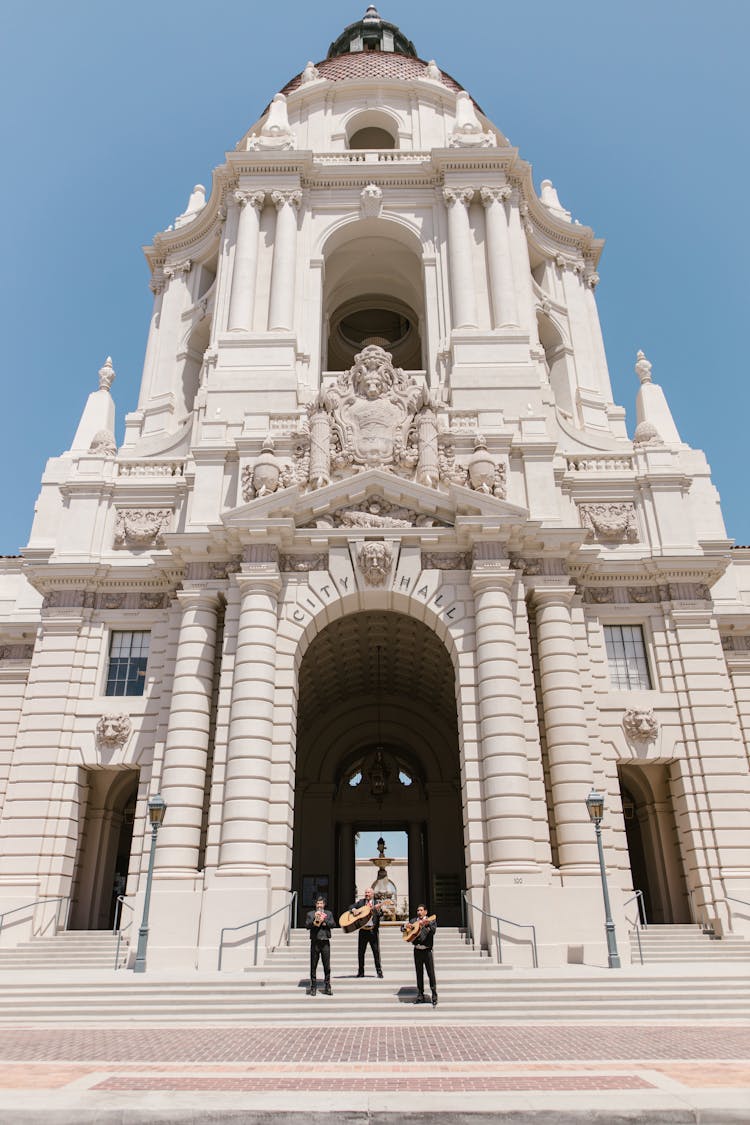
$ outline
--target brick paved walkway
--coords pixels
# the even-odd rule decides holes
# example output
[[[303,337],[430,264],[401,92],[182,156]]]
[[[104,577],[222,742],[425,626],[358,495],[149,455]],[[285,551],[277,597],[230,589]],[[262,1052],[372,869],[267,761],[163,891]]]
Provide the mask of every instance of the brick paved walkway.
[[[465,1114],[517,1110],[521,1116],[533,1108],[545,1115],[534,1121],[555,1121],[555,1107],[565,1107],[566,1121],[580,1109],[580,1120],[607,1121],[606,1107],[636,1114],[621,1120],[741,1121],[744,1106],[750,1121],[750,1026],[643,1025],[558,1025],[462,1026],[343,1028],[310,1027],[52,1028],[0,1029],[0,1122],[22,1125],[44,1119],[64,1124],[115,1119],[126,1110],[132,1122],[195,1121],[210,1110],[212,1120],[233,1120],[244,1109],[247,1121],[308,1110],[311,1104],[336,1112],[357,1106],[352,1122],[389,1120],[389,1095],[398,1096],[400,1110],[426,1111],[433,1120],[465,1120]],[[694,1112],[696,1116],[658,1117],[674,1110]],[[657,1116],[636,1116],[647,1108]],[[168,1119],[158,1116],[171,1104]],[[105,1108],[114,1118],[99,1116]]]

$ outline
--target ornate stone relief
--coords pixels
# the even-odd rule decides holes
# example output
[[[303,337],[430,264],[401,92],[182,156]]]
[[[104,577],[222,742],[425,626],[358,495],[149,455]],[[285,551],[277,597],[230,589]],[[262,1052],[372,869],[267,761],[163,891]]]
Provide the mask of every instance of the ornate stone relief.
[[[662,583],[656,588],[659,601],[711,601],[712,597],[710,589],[705,583],[683,582]]]
[[[111,750],[121,748],[127,740],[131,732],[132,727],[130,719],[126,714],[104,714],[98,721],[96,727],[96,743],[101,748]]]
[[[451,570],[462,570],[469,569],[472,564],[471,554],[468,552],[450,554],[446,553],[442,554],[430,552],[422,552],[422,565],[424,569]]]
[[[656,587],[647,586],[639,587],[628,587],[627,591],[629,600],[634,603],[639,604],[654,602],[659,601]]]
[[[487,447],[484,439],[481,435],[477,435],[475,443],[475,449],[467,464],[468,486],[472,489],[496,496],[501,499],[505,499],[507,494],[507,468],[504,461],[496,462],[487,451]]]
[[[642,421],[636,428],[633,440],[633,446],[663,446],[664,442],[654,424],[648,421]]]
[[[142,592],[139,597],[139,608],[144,609],[160,609],[165,608],[168,603],[169,599],[168,595],[162,592]]]
[[[510,561],[512,568],[518,570],[524,575],[530,577],[542,575],[544,568],[544,564],[542,559],[529,559],[518,556],[511,556]]]
[[[11,644],[0,646],[0,661],[27,661],[32,659],[34,648],[33,644]]]
[[[377,185],[372,183],[365,186],[360,195],[360,205],[361,213],[364,218],[374,218],[379,216],[382,210],[383,202],[383,190]]]
[[[110,610],[118,609],[122,608],[125,602],[126,595],[121,592],[108,592],[100,595],[98,600],[100,608]]]
[[[393,550],[390,544],[383,541],[366,541],[357,547],[357,565],[364,576],[366,584],[374,586],[383,586],[389,576],[393,561]]]
[[[393,504],[381,497],[371,497],[357,505],[343,507],[319,517],[311,526],[322,527],[367,528],[395,528],[447,526],[443,521],[431,516]]]
[[[750,636],[721,635],[721,641],[724,651],[733,652],[746,652],[750,651]]]
[[[120,509],[117,513],[114,536],[115,546],[142,547],[160,545],[163,535],[170,530],[173,513],[171,509]]]
[[[622,723],[625,732],[629,739],[635,742],[653,741],[657,736],[659,729],[659,722],[652,708],[629,708],[624,713]]]
[[[253,464],[244,466],[241,475],[241,489],[242,499],[246,502],[275,493],[280,488],[285,488],[297,482],[297,475],[294,468],[290,463],[280,461],[275,452],[274,440],[269,436],[263,444],[260,454]]]
[[[326,552],[313,555],[281,555],[279,559],[279,567],[282,572],[296,572],[300,573],[327,569],[328,563],[328,556]]]
[[[587,599],[596,604],[608,604],[615,602],[615,592],[613,587],[609,586],[594,586],[586,589]]]
[[[635,508],[632,502],[619,503],[581,504],[579,509],[582,526],[591,530],[599,540],[606,542],[619,543],[636,541],[638,537]]]
[[[95,433],[89,447],[89,453],[96,454],[106,457],[114,457],[117,452],[117,448],[114,434],[110,431],[106,430],[100,430]]]

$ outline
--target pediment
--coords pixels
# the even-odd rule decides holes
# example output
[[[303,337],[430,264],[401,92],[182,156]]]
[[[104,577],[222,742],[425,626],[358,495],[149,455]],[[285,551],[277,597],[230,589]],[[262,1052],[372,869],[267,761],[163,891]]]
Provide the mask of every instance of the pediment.
[[[223,518],[224,525],[235,528],[283,523],[301,530],[321,529],[326,530],[436,528],[454,529],[458,524],[488,522],[493,525],[525,522],[530,517],[527,510],[497,497],[454,484],[443,490],[406,480],[380,469],[370,469],[315,490],[304,491],[298,486],[280,489],[271,495],[253,500],[227,513]]]

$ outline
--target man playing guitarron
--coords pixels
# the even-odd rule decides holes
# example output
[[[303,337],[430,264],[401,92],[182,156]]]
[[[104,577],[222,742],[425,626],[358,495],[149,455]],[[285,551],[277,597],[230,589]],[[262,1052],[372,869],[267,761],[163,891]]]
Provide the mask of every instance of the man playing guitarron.
[[[428,917],[426,905],[420,904],[417,908],[417,917],[401,927],[406,939],[412,943],[414,951],[414,958],[417,986],[417,996],[414,1003],[419,1004],[425,1003],[424,986],[424,971],[426,967],[431,993],[432,1006],[436,1007],[438,1002],[433,957],[433,945],[436,928],[436,916]]]
[[[365,977],[364,970],[365,954],[368,944],[372,950],[376,972],[379,978],[383,978],[380,955],[379,938],[379,927],[381,919],[382,905],[374,901],[374,892],[370,886],[364,891],[364,898],[357,900],[350,909],[352,913],[367,905],[371,911],[367,920],[358,930],[358,968],[357,977]]]

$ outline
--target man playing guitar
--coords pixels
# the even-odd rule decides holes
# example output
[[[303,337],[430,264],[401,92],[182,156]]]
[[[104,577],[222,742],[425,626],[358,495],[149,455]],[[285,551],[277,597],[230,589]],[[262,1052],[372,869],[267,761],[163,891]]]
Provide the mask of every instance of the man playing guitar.
[[[317,968],[319,959],[322,959],[325,979],[324,994],[331,996],[332,992],[330,980],[330,948],[331,930],[335,923],[332,913],[326,909],[326,900],[319,896],[316,901],[315,909],[308,912],[305,925],[310,932],[310,990],[309,995],[315,996],[317,991]]]
[[[368,944],[372,950],[376,972],[379,978],[383,977],[380,955],[379,940],[379,928],[382,910],[382,906],[374,900],[374,892],[370,886],[364,891],[364,898],[357,900],[350,908],[351,913],[368,905],[372,909],[368,919],[358,930],[358,977],[365,977],[364,970],[365,954]]]
[[[424,971],[426,967],[430,986],[432,1006],[436,1007],[438,1002],[433,957],[433,945],[436,928],[436,920],[428,918],[427,909],[423,903],[417,906],[417,917],[408,923],[408,931],[406,925],[402,926],[402,931],[413,933],[416,926],[418,931],[412,940],[417,986],[417,996],[414,1003],[419,1004],[425,1003],[424,986]]]

